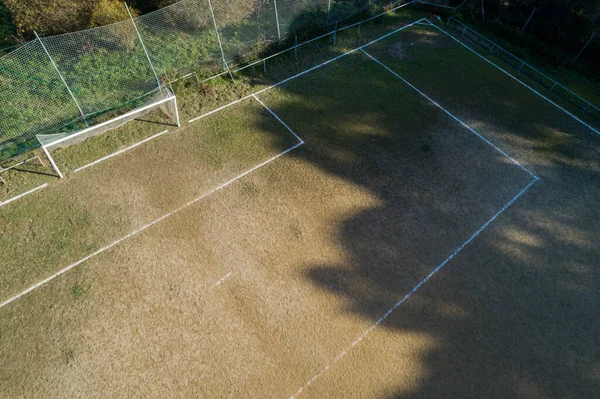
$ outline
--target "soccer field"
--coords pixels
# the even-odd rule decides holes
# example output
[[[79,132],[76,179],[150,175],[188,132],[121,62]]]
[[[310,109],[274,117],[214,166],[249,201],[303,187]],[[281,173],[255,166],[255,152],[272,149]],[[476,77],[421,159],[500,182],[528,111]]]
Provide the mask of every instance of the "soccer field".
[[[152,127],[153,140],[70,175],[67,179],[0,208],[0,396],[7,397],[374,397],[591,397],[599,390],[597,305],[599,270],[597,207],[600,139],[594,130],[484,60],[435,27],[421,24],[401,29],[210,112],[191,118],[182,128],[166,132],[161,124]]]

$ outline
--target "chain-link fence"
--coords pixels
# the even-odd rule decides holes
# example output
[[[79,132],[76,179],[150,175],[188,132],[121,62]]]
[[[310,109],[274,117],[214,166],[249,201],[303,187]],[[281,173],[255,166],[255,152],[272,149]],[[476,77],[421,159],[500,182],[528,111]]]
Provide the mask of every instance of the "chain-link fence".
[[[495,43],[481,35],[463,23],[452,17],[448,21],[447,25],[463,37],[478,45],[486,51],[489,55],[493,55],[512,67],[518,72],[525,75],[550,92],[571,104],[586,114],[600,121],[600,108],[575,93],[538,70],[518,57],[499,46]]]
[[[331,26],[361,13],[374,12],[392,4],[391,0],[185,0],[137,18],[88,30],[37,39],[22,46],[0,58],[0,162],[39,146],[37,135],[75,132],[136,108],[151,101],[169,80],[202,70],[209,76],[222,73],[249,53],[259,44],[271,41],[282,42],[304,28],[327,30]]]

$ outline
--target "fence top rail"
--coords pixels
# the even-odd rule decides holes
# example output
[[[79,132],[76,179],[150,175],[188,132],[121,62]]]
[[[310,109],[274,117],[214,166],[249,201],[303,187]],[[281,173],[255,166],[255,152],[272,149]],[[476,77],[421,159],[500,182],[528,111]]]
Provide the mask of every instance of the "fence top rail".
[[[586,103],[590,103],[592,107],[598,109],[594,104],[582,97],[547,75],[520,58],[505,49],[489,39],[480,34],[464,23],[460,21],[453,17],[450,17],[448,22],[452,20],[461,25],[467,28],[467,29],[483,39],[494,45],[494,46],[510,55],[519,61],[522,62],[524,66],[526,66],[550,81],[555,85],[568,92],[580,100]]]

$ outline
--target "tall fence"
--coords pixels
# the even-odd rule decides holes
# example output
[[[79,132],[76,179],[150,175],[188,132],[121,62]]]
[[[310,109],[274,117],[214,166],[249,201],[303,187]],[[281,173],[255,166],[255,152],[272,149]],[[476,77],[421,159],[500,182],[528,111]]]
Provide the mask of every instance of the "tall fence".
[[[600,108],[572,91],[521,59],[475,31],[463,23],[452,17],[450,17],[447,23],[448,26],[465,38],[485,49],[487,53],[498,58],[515,69],[516,71],[525,75],[550,92],[568,102],[586,114],[600,121]]]
[[[188,73],[206,69],[218,74],[228,70],[230,65],[253,50],[257,44],[270,41],[282,41],[307,26],[325,28],[365,11],[374,11],[394,3],[389,0],[184,0],[175,4],[130,20],[87,30],[48,37],[38,38],[21,46],[0,58],[0,162],[39,146],[37,135],[71,132],[93,125],[112,116],[135,108],[153,99],[167,81]]]

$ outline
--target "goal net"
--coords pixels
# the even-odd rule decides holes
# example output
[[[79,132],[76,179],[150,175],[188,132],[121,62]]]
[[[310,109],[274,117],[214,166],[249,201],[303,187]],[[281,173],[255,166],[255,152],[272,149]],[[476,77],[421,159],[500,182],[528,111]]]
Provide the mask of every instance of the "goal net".
[[[41,134],[36,137],[56,173],[62,178],[62,173],[50,154],[50,149],[60,148],[78,144],[89,138],[98,136],[110,131],[118,128],[133,120],[137,119],[150,112],[158,110],[170,119],[179,127],[180,123],[176,97],[167,87],[162,87],[149,95],[146,99],[140,106],[124,114],[114,117],[82,130],[73,132],[65,132],[53,134]]]

